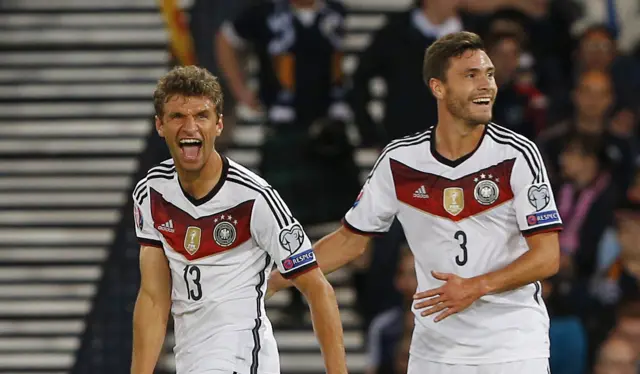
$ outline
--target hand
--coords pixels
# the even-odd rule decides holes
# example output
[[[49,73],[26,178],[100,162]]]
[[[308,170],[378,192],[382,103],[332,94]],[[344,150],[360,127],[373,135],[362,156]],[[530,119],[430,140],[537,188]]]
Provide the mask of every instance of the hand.
[[[475,278],[463,278],[454,274],[431,271],[433,278],[446,282],[445,284],[437,288],[414,294],[414,300],[425,299],[429,299],[420,302],[415,305],[415,309],[427,309],[421,312],[422,317],[427,316],[440,312],[442,312],[435,318],[435,322],[438,322],[453,314],[463,311],[484,294],[480,282]]]

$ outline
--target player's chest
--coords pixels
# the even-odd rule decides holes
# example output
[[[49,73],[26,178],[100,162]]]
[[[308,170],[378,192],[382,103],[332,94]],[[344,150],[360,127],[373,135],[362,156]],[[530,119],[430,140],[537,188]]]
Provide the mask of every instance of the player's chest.
[[[195,260],[231,250],[251,240],[251,214],[253,207],[254,200],[241,201],[232,206],[223,206],[195,207],[168,200],[162,195],[152,190],[150,195],[151,199],[151,211],[154,228],[161,234],[164,240],[171,250],[183,256],[188,260]]]
[[[514,198],[510,182],[515,159],[510,159],[456,175],[452,173],[444,173],[441,168],[426,168],[419,170],[413,168],[391,159],[391,166],[397,200],[407,208],[456,222],[471,217],[477,216],[504,204]]]

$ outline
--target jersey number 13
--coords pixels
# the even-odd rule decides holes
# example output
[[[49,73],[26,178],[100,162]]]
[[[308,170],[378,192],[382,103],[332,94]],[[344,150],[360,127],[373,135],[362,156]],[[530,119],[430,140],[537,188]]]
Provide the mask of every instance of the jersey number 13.
[[[200,270],[197,266],[193,265],[187,265],[184,269],[183,277],[186,284],[187,290],[187,295],[189,300],[199,301],[202,297],[202,290],[200,282],[201,274]]]

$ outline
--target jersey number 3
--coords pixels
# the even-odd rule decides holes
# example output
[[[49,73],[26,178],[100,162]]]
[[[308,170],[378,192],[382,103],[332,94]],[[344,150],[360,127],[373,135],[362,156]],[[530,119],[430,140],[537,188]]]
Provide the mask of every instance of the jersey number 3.
[[[457,255],[455,259],[458,266],[463,266],[467,263],[468,259],[468,251],[466,246],[467,244],[467,236],[465,232],[460,230],[454,234],[454,238],[458,241],[459,245],[462,250],[462,256],[458,255]]]
[[[202,290],[200,282],[201,274],[200,270],[197,266],[193,265],[187,265],[184,269],[183,277],[186,284],[187,290],[188,299],[196,301],[200,300],[202,297]]]

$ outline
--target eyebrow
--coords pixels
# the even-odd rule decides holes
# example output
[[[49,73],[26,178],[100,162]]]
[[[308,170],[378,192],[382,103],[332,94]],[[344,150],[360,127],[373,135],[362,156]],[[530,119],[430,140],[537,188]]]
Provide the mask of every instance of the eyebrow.
[[[474,73],[478,73],[483,71],[483,69],[479,68],[469,68],[464,71],[465,74],[473,72]],[[487,72],[491,72],[495,71],[495,67],[492,66],[485,69]]]

